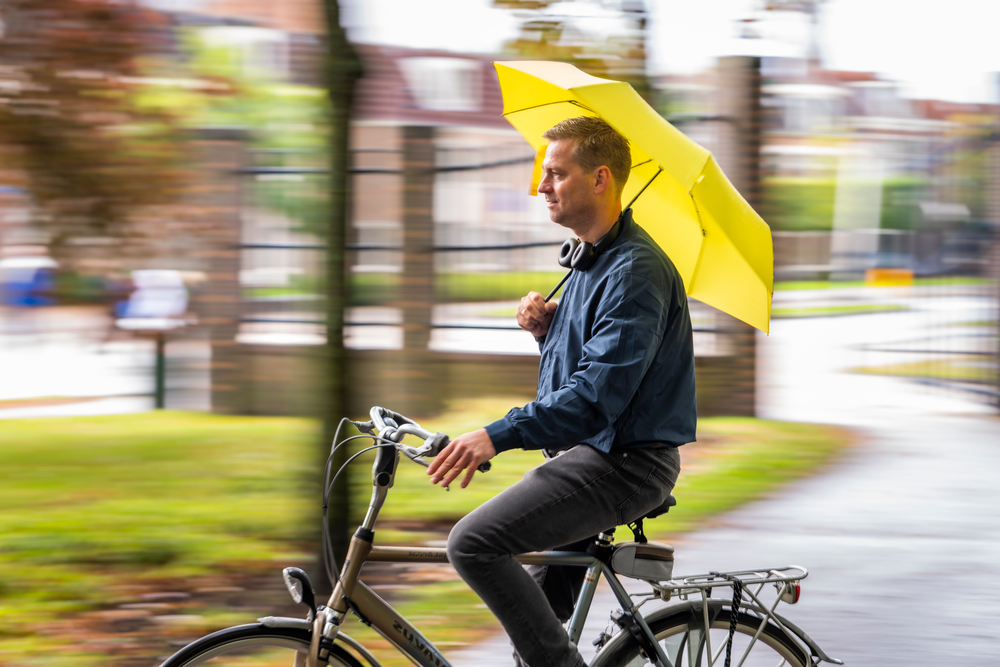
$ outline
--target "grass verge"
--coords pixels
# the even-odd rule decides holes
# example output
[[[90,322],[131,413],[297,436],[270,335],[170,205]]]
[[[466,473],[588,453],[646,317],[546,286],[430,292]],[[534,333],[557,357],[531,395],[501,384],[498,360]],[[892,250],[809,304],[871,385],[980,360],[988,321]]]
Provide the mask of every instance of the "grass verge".
[[[987,384],[997,383],[997,368],[989,362],[988,357],[971,355],[957,356],[926,361],[909,362],[877,366],[856,367],[851,370],[857,373],[866,374],[939,379],[980,382]]]
[[[774,291],[824,290],[829,289],[864,287],[868,286],[864,280],[804,280],[802,281],[779,281],[774,283]],[[973,285],[984,285],[992,283],[991,279],[969,276],[938,276],[940,277],[914,278],[913,286],[940,286]]]
[[[125,416],[4,421],[0,444],[0,664],[46,664],[58,667],[149,662],[207,631],[272,613],[299,613],[294,609],[275,609],[273,605],[288,605],[276,572],[284,565],[312,566],[316,481],[316,425],[306,420],[161,412]],[[684,448],[684,470],[676,491],[680,507],[646,529],[661,539],[703,524],[714,515],[762,495],[831,461],[850,440],[844,432],[828,427],[737,419],[704,419],[699,428],[700,443]],[[402,465],[378,532],[380,543],[443,540],[448,524],[517,479],[541,459],[537,452],[510,452],[498,458],[491,473],[479,476],[467,490],[430,488],[422,467]],[[470,643],[495,630],[495,620],[449,568],[411,570],[401,582],[390,579],[385,595],[444,648]],[[454,434],[477,428],[520,399],[465,401],[424,426]],[[352,482],[358,507],[368,504],[367,465],[359,463]],[[347,631],[370,640],[356,622]]]
[[[815,317],[824,317],[895,312],[908,310],[907,306],[892,304],[856,304],[852,305],[826,306],[798,308],[773,308],[772,317],[778,319],[785,319]]]

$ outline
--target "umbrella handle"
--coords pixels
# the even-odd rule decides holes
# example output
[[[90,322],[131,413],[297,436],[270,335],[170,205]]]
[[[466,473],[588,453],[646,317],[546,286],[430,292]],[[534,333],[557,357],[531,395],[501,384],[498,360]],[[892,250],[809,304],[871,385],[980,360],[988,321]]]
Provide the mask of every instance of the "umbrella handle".
[[[573,269],[570,269],[554,288],[553,288],[549,294],[545,297],[544,302],[548,302],[565,283],[573,272]]]

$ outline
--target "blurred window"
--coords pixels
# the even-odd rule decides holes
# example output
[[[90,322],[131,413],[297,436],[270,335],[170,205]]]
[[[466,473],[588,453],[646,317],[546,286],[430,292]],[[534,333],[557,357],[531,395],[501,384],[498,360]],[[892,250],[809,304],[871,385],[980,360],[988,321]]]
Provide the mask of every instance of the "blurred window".
[[[413,57],[400,59],[399,65],[415,101],[420,108],[429,110],[474,112],[480,110],[482,94],[482,62],[459,58],[437,57]]]

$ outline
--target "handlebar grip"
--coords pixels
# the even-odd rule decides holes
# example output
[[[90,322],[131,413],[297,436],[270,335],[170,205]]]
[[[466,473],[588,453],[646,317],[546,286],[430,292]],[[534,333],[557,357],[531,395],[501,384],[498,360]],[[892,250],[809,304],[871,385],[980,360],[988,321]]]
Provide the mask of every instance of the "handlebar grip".
[[[450,442],[450,438],[444,433],[437,432],[425,441],[425,446],[429,445],[429,449],[425,453],[426,456],[436,457]],[[491,463],[487,461],[478,466],[476,469],[483,473],[488,472],[491,468]]]

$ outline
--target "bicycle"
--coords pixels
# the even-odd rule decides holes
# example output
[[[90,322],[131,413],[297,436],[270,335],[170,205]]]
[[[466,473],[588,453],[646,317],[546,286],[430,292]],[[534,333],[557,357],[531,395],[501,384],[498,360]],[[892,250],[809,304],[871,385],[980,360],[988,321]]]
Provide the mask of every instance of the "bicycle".
[[[821,662],[844,663],[827,655],[804,631],[774,611],[780,602],[795,604],[808,571],[797,565],[673,577],[673,549],[668,545],[646,542],[640,520],[631,525],[637,541],[613,543],[614,528],[601,534],[586,553],[551,551],[519,555],[522,563],[573,565],[588,568],[576,607],[566,626],[571,641],[578,645],[601,575],[605,577],[621,608],[612,613],[608,629],[593,640],[597,653],[586,661],[591,667],[654,666],[661,667],[732,665],[788,665],[792,667],[813,667]],[[191,667],[204,664],[279,664],[300,667],[381,667],[372,652],[340,630],[350,613],[376,630],[416,664],[425,667],[447,667],[451,665],[434,644],[359,579],[362,565],[369,560],[408,563],[447,563],[447,553],[440,548],[375,546],[374,527],[394,481],[401,454],[420,465],[429,465],[424,457],[436,455],[449,441],[447,435],[428,431],[406,417],[385,408],[372,407],[369,422],[351,422],[361,433],[338,442],[339,427],[324,478],[324,507],[338,475],[360,454],[375,449],[372,477],[372,497],[364,520],[352,539],[342,569],[331,558],[324,510],[324,557],[335,588],[326,605],[317,605],[309,578],[299,568],[285,568],[283,576],[294,601],[310,608],[306,618],[266,617],[255,623],[224,629],[192,642],[165,661],[161,667]],[[351,456],[331,480],[330,462],[337,447],[359,438],[372,438],[375,444]],[[650,587],[647,592],[629,594],[619,576],[645,582]],[[639,608],[655,600],[668,603],[644,617]],[[674,504],[672,495],[669,501],[643,518],[654,518]],[[401,443],[407,435],[424,440],[419,448]],[[712,598],[715,589],[728,589],[731,595]]]

